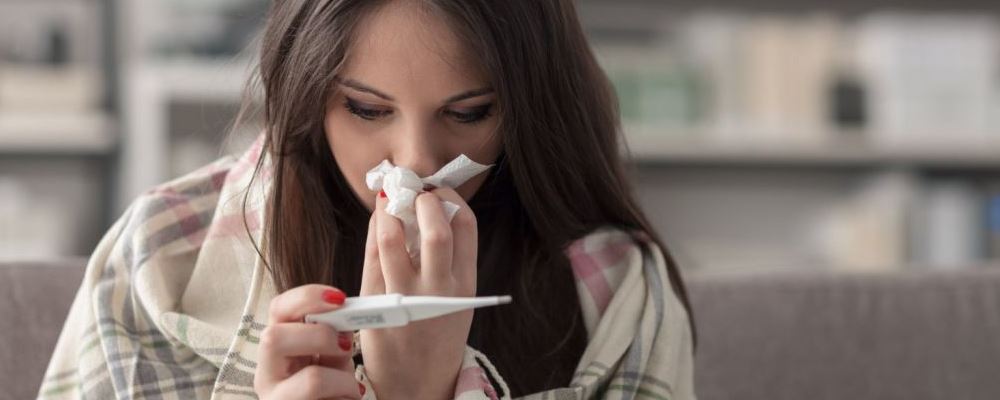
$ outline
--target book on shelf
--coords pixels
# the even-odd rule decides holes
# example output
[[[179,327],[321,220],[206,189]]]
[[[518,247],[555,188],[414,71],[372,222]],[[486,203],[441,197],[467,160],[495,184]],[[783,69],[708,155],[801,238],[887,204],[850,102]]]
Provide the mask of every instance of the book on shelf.
[[[985,212],[987,221],[986,225],[987,237],[988,258],[992,260],[1000,260],[1000,183],[989,186],[986,192],[986,210]]]
[[[872,97],[872,131],[879,133],[872,139],[889,145],[919,142],[933,144],[944,144],[994,142],[1000,137],[998,112],[1000,108],[1000,33],[995,17],[979,14],[931,14],[877,13],[863,18],[858,25],[859,44],[858,59]]]
[[[633,44],[627,53],[613,47],[601,49],[602,60],[618,90],[624,123],[645,134],[715,143],[821,143],[841,141],[843,132],[861,132],[874,147],[889,149],[905,145],[909,148],[950,146],[957,149],[1000,143],[1000,24],[990,16],[966,14],[914,14],[888,11],[851,18],[823,13],[791,14],[696,12],[674,18],[668,37],[649,45]]]
[[[987,211],[986,194],[973,182],[967,179],[949,178],[947,179],[926,179],[922,184],[910,216],[910,257],[915,264],[939,268],[953,268],[974,264],[988,258],[986,221]]]

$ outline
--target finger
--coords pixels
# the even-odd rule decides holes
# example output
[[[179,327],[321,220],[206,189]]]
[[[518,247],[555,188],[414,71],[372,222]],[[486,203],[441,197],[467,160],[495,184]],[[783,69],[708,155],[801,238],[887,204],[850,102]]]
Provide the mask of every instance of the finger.
[[[469,206],[459,194],[450,188],[443,187],[433,190],[433,193],[441,199],[456,204],[459,208],[450,223],[452,231],[453,243],[452,273],[459,281],[467,284],[474,289],[476,280],[478,249],[478,232],[477,219]],[[465,295],[474,295],[474,292]]]
[[[359,384],[355,379],[353,373],[316,365],[310,365],[300,370],[293,375],[276,386],[270,397],[284,399],[307,399],[340,398],[361,399]]]
[[[420,272],[421,278],[434,280],[447,279],[451,274],[453,251],[453,239],[452,228],[447,220],[442,207],[440,198],[431,192],[426,192],[419,195],[416,200],[416,213],[420,232],[421,250],[420,254],[421,262]]]
[[[343,359],[338,363],[342,364],[344,359],[350,359],[352,355],[352,342],[347,341],[332,328],[322,324],[288,323],[279,323],[265,328],[260,335],[260,351],[258,371],[271,381],[279,381],[285,379],[290,371],[290,367],[295,357],[308,356],[318,354],[333,358]]]
[[[266,341],[267,352],[284,357],[307,356],[317,354],[341,357],[351,356],[352,343],[351,332],[345,332],[341,334],[329,326],[321,323],[282,323],[265,328],[261,335],[262,348]]]
[[[331,311],[340,307],[346,297],[345,293],[339,289],[327,285],[313,284],[308,284],[293,288],[273,298],[270,304],[268,319],[268,325],[286,322],[301,322],[306,314],[310,314]]]
[[[369,222],[366,242],[361,284],[360,295],[364,296],[380,294],[385,294],[385,284],[379,260],[378,247],[376,236],[376,214],[373,212]]]
[[[355,350],[354,341],[354,332],[338,332],[338,347],[344,349],[345,344],[351,344],[346,351],[348,355],[347,357],[343,357],[335,355],[328,355],[320,354],[318,358],[318,365],[341,370],[352,372],[355,370],[355,364],[353,358]]]
[[[405,236],[402,223],[399,219],[389,214],[385,210],[388,200],[380,196],[376,202],[376,222],[379,262],[384,279],[386,292],[401,292],[416,278],[416,271],[413,267],[405,247]]]

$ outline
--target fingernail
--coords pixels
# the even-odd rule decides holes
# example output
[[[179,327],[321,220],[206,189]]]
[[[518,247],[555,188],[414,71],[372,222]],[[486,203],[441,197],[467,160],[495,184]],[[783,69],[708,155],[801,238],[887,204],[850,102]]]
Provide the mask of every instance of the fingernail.
[[[379,195],[379,197],[384,198],[386,198],[387,197],[385,192],[384,190],[380,190]]]
[[[322,293],[322,297],[325,302],[332,304],[339,305],[343,305],[346,298],[346,294],[341,291],[336,289],[327,289]]]
[[[362,383],[358,383],[359,389],[359,391],[362,396],[365,394],[366,390],[365,386]]]
[[[341,349],[348,352],[351,348],[353,343],[353,338],[344,334],[338,334],[338,344]]]

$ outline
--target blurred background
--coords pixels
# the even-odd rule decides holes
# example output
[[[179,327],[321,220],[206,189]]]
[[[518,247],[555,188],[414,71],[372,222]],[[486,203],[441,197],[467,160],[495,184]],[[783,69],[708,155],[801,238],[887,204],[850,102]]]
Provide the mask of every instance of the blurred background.
[[[709,0],[579,0],[579,12],[596,52],[615,85],[621,102],[626,142],[633,156],[630,166],[642,204],[685,271],[756,271],[782,269],[874,270],[971,269],[1000,263],[1000,3],[980,0],[929,1]],[[258,128],[250,124],[226,140],[254,54],[254,38],[261,27],[267,0],[0,0],[0,259],[40,259],[88,255],[128,202],[142,191],[229,153],[241,151]]]

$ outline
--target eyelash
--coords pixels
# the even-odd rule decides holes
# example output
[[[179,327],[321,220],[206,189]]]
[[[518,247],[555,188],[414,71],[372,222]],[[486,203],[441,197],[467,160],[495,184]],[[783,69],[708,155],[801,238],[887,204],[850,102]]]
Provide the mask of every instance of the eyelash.
[[[493,103],[473,108],[474,111],[469,113],[463,113],[447,110],[443,112],[449,115],[455,117],[457,122],[465,124],[475,124],[484,120],[493,114],[490,113]],[[348,98],[344,103],[344,107],[351,113],[360,118],[367,121],[372,121],[378,118],[391,114],[391,110],[378,110],[368,109],[360,106],[353,100]]]

